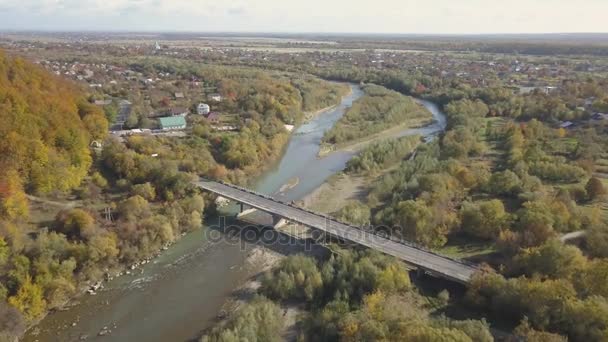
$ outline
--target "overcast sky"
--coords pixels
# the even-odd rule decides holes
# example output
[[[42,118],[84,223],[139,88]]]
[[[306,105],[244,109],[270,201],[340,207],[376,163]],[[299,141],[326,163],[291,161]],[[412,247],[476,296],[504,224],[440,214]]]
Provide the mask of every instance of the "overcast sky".
[[[124,30],[147,31],[294,32],[358,32],[381,33],[537,33],[578,32],[608,32],[608,0],[213,0],[0,0],[0,29],[65,30]]]

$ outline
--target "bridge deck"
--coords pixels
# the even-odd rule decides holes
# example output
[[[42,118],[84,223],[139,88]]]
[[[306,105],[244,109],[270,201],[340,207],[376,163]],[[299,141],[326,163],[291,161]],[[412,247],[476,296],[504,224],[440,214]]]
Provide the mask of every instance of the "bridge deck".
[[[279,202],[268,197],[240,188],[230,185],[207,180],[201,180],[197,184],[200,188],[217,194],[223,197],[239,202],[268,213],[282,217],[290,221],[296,222],[312,228],[324,231],[332,235],[382,252],[396,257],[408,263],[421,268],[428,272],[438,276],[465,284],[469,282],[477,268],[468,264],[429,252],[418,247],[397,242],[336,221],[328,217],[320,215],[292,205]]]

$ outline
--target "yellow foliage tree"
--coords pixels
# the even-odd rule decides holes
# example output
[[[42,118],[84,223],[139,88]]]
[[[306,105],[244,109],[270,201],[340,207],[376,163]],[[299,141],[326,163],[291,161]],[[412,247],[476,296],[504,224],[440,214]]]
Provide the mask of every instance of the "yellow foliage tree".
[[[44,298],[42,288],[38,285],[32,282],[31,277],[27,276],[24,282],[19,289],[16,295],[9,297],[8,302],[20,311],[29,322],[31,322],[41,317],[45,311],[46,307],[46,302]]]
[[[8,170],[5,175],[0,181],[0,217],[1,217],[11,220],[18,218],[26,218],[29,213],[28,201],[24,192],[20,176],[15,170]]]

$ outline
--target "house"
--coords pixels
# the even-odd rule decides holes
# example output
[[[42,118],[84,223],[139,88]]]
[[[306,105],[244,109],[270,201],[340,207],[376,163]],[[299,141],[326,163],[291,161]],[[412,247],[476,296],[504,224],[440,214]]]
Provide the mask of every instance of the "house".
[[[574,125],[574,123],[570,121],[565,121],[560,124],[560,128],[572,128]]]
[[[209,99],[217,102],[221,102],[222,100],[222,96],[220,94],[214,93],[215,94],[210,94],[208,97]]]
[[[219,122],[220,118],[220,117],[219,113],[215,112],[209,112],[205,117],[207,121],[212,122],[210,123],[215,123]]]
[[[186,96],[183,95],[185,94],[181,92],[176,92],[174,95],[176,100],[177,99],[182,99]]]
[[[105,100],[95,100],[94,103],[95,105],[102,106],[110,105],[112,102],[112,100],[111,99],[107,99]]]
[[[186,122],[184,117],[182,116],[173,116],[169,117],[162,117],[159,119],[160,123],[160,126],[161,130],[176,130],[185,129],[186,127]]]
[[[197,107],[197,113],[200,115],[205,115],[209,114],[210,110],[210,106],[209,105],[204,103],[200,103]]]
[[[584,104],[586,108],[588,108],[592,107],[595,101],[596,101],[596,97],[590,97],[586,99],[585,100]]]
[[[189,114],[189,110],[185,108],[181,107],[176,107],[171,109],[170,108],[169,114],[172,116],[180,116],[184,117],[188,115]]]
[[[597,120],[608,120],[608,114],[602,113],[595,113],[592,117],[592,119]]]

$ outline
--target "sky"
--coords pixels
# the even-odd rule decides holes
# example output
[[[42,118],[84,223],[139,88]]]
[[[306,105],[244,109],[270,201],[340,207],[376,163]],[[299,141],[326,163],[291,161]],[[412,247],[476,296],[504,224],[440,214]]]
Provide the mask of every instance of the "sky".
[[[260,32],[402,33],[455,34],[503,33],[608,32],[608,0],[266,0],[0,0],[0,30],[101,31],[151,31]]]

